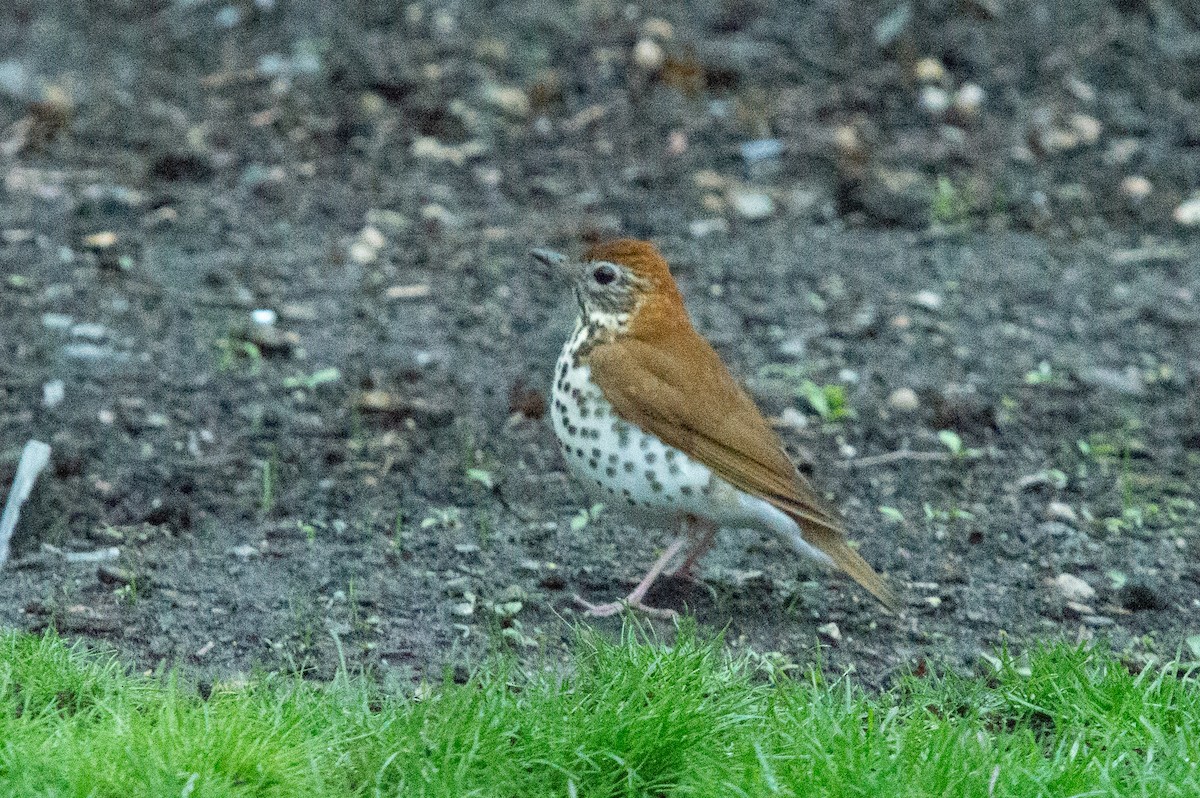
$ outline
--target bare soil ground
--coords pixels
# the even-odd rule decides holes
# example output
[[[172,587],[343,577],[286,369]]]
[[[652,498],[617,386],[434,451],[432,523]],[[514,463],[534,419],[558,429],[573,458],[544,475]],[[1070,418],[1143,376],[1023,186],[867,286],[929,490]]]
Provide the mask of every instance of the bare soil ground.
[[[526,251],[542,244],[578,253],[582,240],[619,234],[654,238],[672,261],[693,316],[842,509],[866,557],[908,590],[909,613],[889,618],[847,580],[799,561],[776,541],[730,531],[705,562],[705,585],[664,583],[651,599],[693,611],[701,625],[785,663],[814,658],[878,684],[900,667],[960,666],[1001,644],[1102,636],[1131,661],[1177,652],[1200,632],[1200,400],[1200,239],[1183,212],[1200,181],[1200,13],[1188,3],[773,3],[490,3],[104,2],[65,5],[13,0],[0,11],[0,485],[7,486],[23,442],[34,436],[54,445],[53,463],[26,510],[0,584],[0,623],[110,643],[141,669],[174,664],[213,679],[261,668],[304,668],[327,677],[344,658],[399,682],[503,648],[553,656],[568,644],[573,592],[604,600],[627,590],[668,535],[591,515],[560,462],[543,406],[555,356],[574,319],[569,293],[532,272]],[[66,398],[47,407],[43,386],[59,379]],[[760,138],[778,142],[779,155],[742,151]],[[270,330],[251,323],[255,308],[278,313]]]

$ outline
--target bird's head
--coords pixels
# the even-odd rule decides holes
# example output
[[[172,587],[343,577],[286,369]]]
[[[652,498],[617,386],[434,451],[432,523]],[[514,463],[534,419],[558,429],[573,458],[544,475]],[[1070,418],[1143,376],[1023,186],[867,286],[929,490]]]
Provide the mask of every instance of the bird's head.
[[[545,265],[570,275],[582,315],[587,322],[624,330],[636,316],[641,316],[643,311],[653,311],[665,303],[682,309],[682,303],[665,259],[651,243],[632,239],[621,239],[589,247],[580,261],[572,261],[568,256],[545,249],[536,249],[531,253],[535,259]]]

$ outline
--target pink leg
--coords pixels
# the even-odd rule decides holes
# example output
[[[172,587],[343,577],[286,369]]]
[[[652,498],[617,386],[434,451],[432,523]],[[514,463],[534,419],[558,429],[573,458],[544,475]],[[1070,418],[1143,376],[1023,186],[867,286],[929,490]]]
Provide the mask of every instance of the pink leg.
[[[690,523],[686,524],[689,546],[686,558],[682,564],[673,572],[672,576],[695,582],[701,581],[692,572],[693,567],[713,546],[718,529],[716,525],[704,520],[694,520]]]
[[[672,559],[684,545],[685,538],[678,538],[662,554],[631,593],[623,599],[604,604],[591,604],[577,595],[574,598],[577,603],[586,608],[586,614],[595,617],[608,617],[627,608],[638,610],[654,617],[673,618],[678,615],[674,610],[649,607],[642,603],[643,598]]]

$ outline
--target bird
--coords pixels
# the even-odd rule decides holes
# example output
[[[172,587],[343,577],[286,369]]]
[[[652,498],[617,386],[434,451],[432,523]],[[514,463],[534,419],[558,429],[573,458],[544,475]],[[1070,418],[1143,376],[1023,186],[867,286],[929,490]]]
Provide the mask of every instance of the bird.
[[[542,247],[530,253],[541,267],[569,275],[580,313],[556,363],[552,387],[551,418],[563,457],[572,472],[598,501],[624,512],[636,525],[675,528],[681,533],[663,551],[635,588],[624,598],[598,605],[574,596],[589,616],[604,617],[632,609],[656,617],[675,617],[676,611],[646,605],[646,594],[680,551],[684,558],[673,574],[695,581],[694,566],[712,546],[719,529],[753,529],[778,536],[799,553],[845,572],[896,615],[901,602],[891,587],[847,541],[844,523],[789,459],[777,434],[710,344],[694,328],[666,260],[652,242],[625,238],[591,245],[579,260]]]

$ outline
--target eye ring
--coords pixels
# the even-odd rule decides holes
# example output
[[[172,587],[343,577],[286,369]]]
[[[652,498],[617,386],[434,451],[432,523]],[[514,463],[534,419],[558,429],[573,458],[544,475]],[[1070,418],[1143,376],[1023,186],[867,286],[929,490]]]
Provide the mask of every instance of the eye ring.
[[[606,263],[601,263],[594,268],[592,276],[595,282],[600,285],[609,285],[617,279],[618,275],[616,268],[610,264]]]

